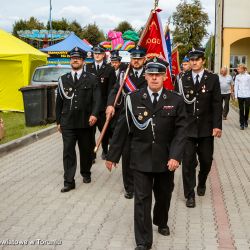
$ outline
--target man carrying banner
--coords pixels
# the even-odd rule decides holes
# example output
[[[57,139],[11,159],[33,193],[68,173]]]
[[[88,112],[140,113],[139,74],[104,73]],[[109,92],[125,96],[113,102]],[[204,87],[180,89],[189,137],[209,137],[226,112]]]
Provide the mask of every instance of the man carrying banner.
[[[182,157],[185,141],[186,115],[184,102],[178,94],[167,90],[163,87],[163,83],[166,78],[166,71],[168,63],[158,58],[154,58],[146,64],[145,76],[148,86],[127,95],[125,101],[125,108],[121,114],[113,135],[107,157],[106,166],[110,171],[119,161],[123,147],[128,137],[130,137],[130,141],[129,152],[131,156],[130,162],[130,166],[134,171],[134,188],[135,192],[134,219],[135,238],[137,246],[135,250],[146,250],[151,248],[153,241],[153,235],[151,214],[152,196],[152,191],[154,192],[155,202],[153,213],[153,221],[154,225],[158,226],[158,232],[162,235],[166,236],[170,234],[168,224],[168,214],[172,193],[174,186],[174,172],[178,167]]]
[[[145,56],[146,54],[146,50],[140,46],[136,46],[135,48],[130,51],[131,60],[130,64],[131,68],[130,69],[127,77],[125,80],[125,84],[123,90],[123,95],[120,100],[115,110],[113,106],[115,98],[120,86],[120,82],[118,81],[111,92],[108,99],[108,106],[106,112],[106,116],[113,116],[115,113],[114,122],[115,124],[119,116],[120,112],[123,108],[124,104],[124,97],[126,93],[129,93],[147,86],[147,83],[145,79],[145,73],[144,64],[146,60]],[[125,198],[129,199],[133,198],[134,193],[134,189],[133,172],[130,167],[130,155],[129,153],[130,139],[128,136],[122,153],[122,167],[123,181],[125,192]],[[123,78],[123,73],[119,76]]]

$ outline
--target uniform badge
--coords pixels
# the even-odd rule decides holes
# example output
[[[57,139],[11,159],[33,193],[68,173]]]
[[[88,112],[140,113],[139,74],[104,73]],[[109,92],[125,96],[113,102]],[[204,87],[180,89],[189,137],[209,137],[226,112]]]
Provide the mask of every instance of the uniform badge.
[[[191,80],[191,77],[188,77],[187,80]]]
[[[189,98],[189,94],[188,95],[187,93],[186,98]]]
[[[70,75],[68,73],[67,78],[70,78]]]
[[[139,119],[141,121],[143,118],[142,114],[141,116],[140,114],[138,117],[138,121]]]
[[[66,91],[65,94],[68,95],[68,91]]]
[[[101,78],[101,83],[104,83],[104,78]]]
[[[146,111],[145,110],[143,114],[146,118],[148,116],[148,112]]]
[[[190,94],[193,94],[195,92],[192,90],[190,90]]]
[[[204,79],[207,79],[207,75],[204,75]]]
[[[144,100],[145,99],[147,98],[147,94],[145,92],[143,95]]]
[[[205,93],[206,89],[205,90],[205,85],[203,85],[202,88],[202,93]]]
[[[72,88],[69,88],[69,91],[72,91]]]
[[[167,98],[166,94],[163,94],[163,99],[167,99]]]

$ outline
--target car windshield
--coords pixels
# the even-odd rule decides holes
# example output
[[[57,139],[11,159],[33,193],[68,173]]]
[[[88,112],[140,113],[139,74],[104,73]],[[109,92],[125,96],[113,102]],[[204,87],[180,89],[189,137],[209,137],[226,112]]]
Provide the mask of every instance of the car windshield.
[[[69,72],[70,72],[71,69],[70,68],[52,67],[50,68],[42,68],[36,69],[36,70],[33,77],[33,81],[38,82],[57,82],[59,77]]]

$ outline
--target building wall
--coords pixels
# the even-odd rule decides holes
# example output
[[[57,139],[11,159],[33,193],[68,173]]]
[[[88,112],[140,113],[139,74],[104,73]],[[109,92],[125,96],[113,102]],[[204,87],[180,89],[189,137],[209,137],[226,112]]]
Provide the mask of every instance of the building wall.
[[[234,53],[243,53],[249,57],[247,63],[250,68],[250,59],[249,55],[250,51],[250,45],[249,40],[241,41],[241,39],[250,38],[250,0],[216,0],[215,4],[216,12],[215,40],[215,62],[214,71],[219,72],[221,66],[226,66],[230,67],[230,55],[237,55]]]
[[[233,28],[249,28],[250,26],[250,0],[237,0],[239,1],[233,0],[224,0],[224,22],[223,24],[224,28],[230,27]]]
[[[246,38],[250,38],[250,27],[245,29],[236,28],[232,29],[233,28],[225,28],[223,32],[223,42],[224,40],[223,47],[223,54],[222,63],[223,67],[224,65],[229,67],[230,65],[230,55],[234,55],[232,53],[234,51],[235,53],[236,49],[236,46],[238,51],[242,51],[244,50],[248,54],[250,53],[250,49],[249,42],[247,46],[246,42],[240,40]],[[232,47],[233,51],[232,52],[231,49],[231,45],[237,41],[239,42],[232,46]],[[241,48],[239,47],[243,45],[245,47]],[[249,66],[249,61],[248,64]]]

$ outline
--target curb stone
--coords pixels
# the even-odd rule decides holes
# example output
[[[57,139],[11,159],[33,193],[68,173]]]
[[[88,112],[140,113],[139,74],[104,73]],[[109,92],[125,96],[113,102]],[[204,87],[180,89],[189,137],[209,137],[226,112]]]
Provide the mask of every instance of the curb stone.
[[[41,139],[56,132],[57,130],[56,125],[51,125],[53,126],[37,131],[32,133],[14,140],[1,145],[0,146],[0,157],[1,157],[11,152],[24,146],[28,145]]]

